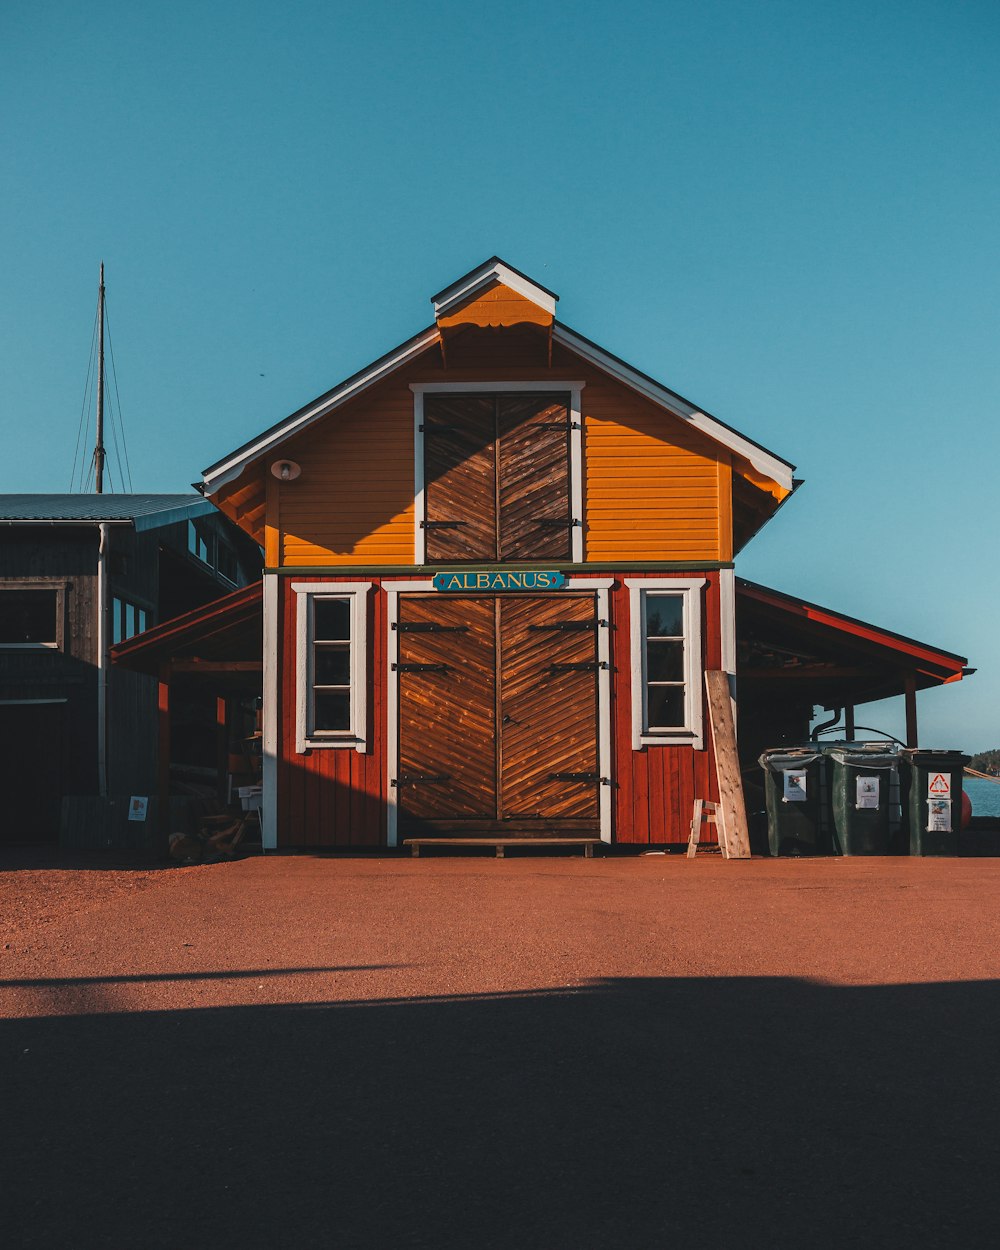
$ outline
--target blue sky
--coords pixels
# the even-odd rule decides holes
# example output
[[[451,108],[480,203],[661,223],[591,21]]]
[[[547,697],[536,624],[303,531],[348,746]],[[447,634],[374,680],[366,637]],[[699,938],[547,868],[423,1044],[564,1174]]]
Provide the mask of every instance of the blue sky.
[[[966,683],[920,695],[922,741],[978,749],[1000,744],[1000,594],[997,587],[1000,263],[997,259],[1000,8],[988,1],[738,2],[433,4],[53,3],[0,7],[0,221],[7,244],[0,309],[0,376],[5,442],[0,491],[68,490],[87,365],[99,262],[105,260],[118,380],[136,490],[182,490],[218,457],[429,323],[431,293],[494,252],[560,293],[560,318],[798,465],[807,485],[740,558],[739,573],[968,656],[981,671]],[[869,710],[858,720],[900,732],[899,708]]]

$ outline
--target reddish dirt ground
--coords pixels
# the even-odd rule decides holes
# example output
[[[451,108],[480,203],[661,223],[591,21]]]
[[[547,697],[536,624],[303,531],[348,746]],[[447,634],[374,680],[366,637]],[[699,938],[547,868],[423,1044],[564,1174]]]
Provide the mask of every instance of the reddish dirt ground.
[[[866,860],[723,862],[716,857],[325,858],[291,855],[180,870],[83,857],[73,867],[10,856],[0,862],[0,1078],[7,1153],[3,1223],[19,1246],[655,1247],[664,1246],[994,1246],[997,1219],[1000,860]]]

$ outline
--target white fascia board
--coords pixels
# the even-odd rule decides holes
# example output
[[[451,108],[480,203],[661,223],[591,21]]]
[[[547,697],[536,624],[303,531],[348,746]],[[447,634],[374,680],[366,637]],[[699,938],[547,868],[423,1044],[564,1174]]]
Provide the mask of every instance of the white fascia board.
[[[555,323],[553,329],[554,341],[567,348],[682,420],[686,421],[715,441],[727,447],[749,461],[755,469],[788,491],[793,489],[793,467],[769,453],[636,371],[559,323]]]
[[[495,281],[503,284],[554,317],[557,298],[510,269],[500,261],[482,267],[442,292],[432,301],[436,317],[447,315],[450,310]]]
[[[439,333],[436,327],[431,327],[393,352],[383,357],[367,370],[353,377],[260,438],[254,443],[205,472],[203,484],[206,495],[212,495],[229,482],[238,477],[249,463],[297,434],[381,380],[438,341]]]

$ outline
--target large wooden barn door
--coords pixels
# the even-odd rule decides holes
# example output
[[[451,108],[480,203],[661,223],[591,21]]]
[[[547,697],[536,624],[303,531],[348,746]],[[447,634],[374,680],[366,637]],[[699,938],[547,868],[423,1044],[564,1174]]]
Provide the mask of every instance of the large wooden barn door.
[[[492,599],[457,599],[401,596],[398,624],[399,749],[398,784],[400,811],[412,820],[494,820],[496,813],[496,732],[495,615]]]
[[[424,454],[425,558],[431,562],[501,561],[572,558],[569,459],[570,436],[568,400],[565,396],[514,394],[426,395],[424,402]]]
[[[481,598],[400,597],[397,675],[399,695],[399,760],[397,780],[401,830],[404,834],[540,836],[599,831],[598,688],[595,598],[567,595]]]
[[[593,598],[549,597],[541,600],[521,598],[500,601],[501,637],[501,695],[500,810],[505,821],[570,821],[574,829],[599,826],[598,789],[599,784],[597,692],[598,688],[596,620]]]

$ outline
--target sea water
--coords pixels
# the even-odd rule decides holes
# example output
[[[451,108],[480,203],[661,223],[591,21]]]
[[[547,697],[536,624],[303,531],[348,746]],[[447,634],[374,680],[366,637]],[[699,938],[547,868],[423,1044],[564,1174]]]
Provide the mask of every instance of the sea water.
[[[1000,818],[1000,781],[990,781],[966,776],[963,780],[963,787],[971,800],[973,815],[977,817],[987,817]]]

